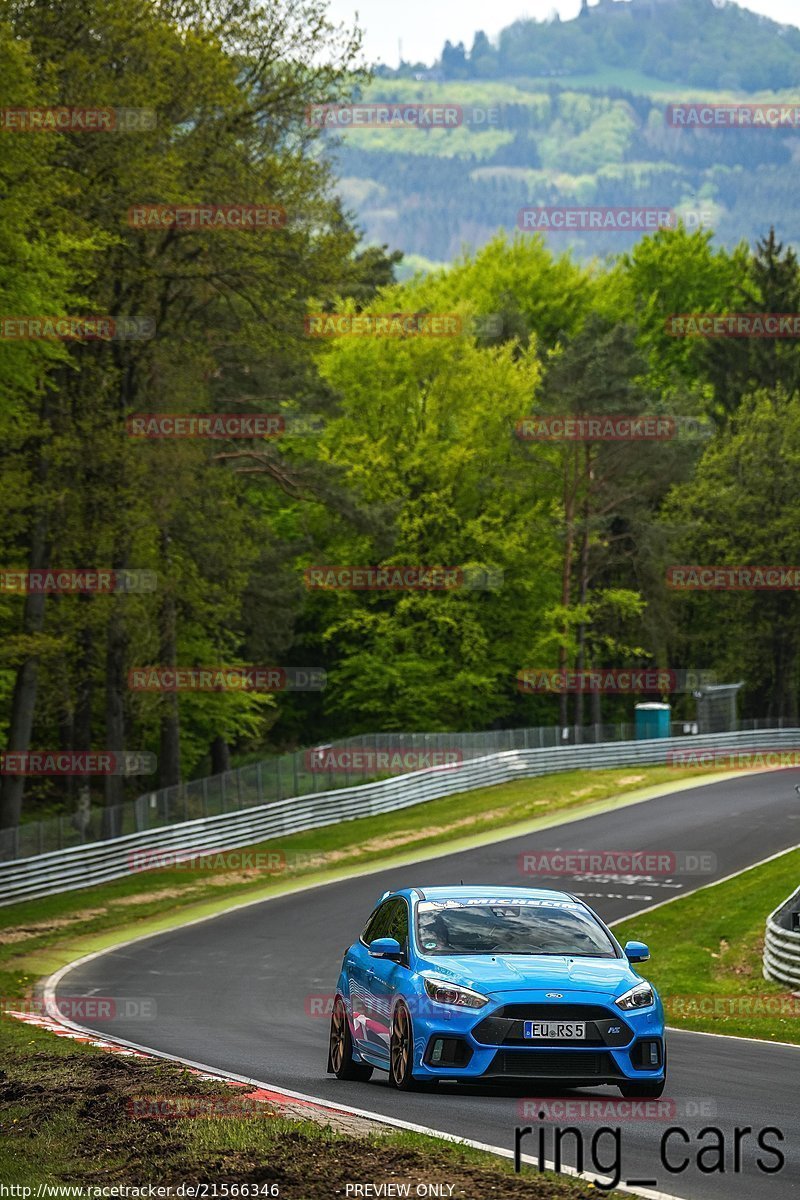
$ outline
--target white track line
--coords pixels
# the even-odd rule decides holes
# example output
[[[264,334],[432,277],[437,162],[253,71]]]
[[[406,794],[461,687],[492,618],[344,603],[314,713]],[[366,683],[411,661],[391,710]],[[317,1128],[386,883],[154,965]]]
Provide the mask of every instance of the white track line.
[[[508,1158],[513,1158],[513,1152],[504,1147],[498,1147],[387,1116],[378,1117],[373,1113],[343,1105],[338,1105],[320,1098],[278,1087],[263,1081],[223,1072],[218,1068],[169,1054],[119,1038],[113,1038],[82,1026],[60,1015],[55,994],[56,988],[64,976],[77,967],[104,955],[166,933],[205,922],[239,909],[269,902],[287,895],[379,872],[386,868],[379,865],[369,870],[350,874],[342,878],[311,884],[277,893],[269,897],[237,904],[156,933],[141,935],[82,957],[61,968],[46,980],[44,986],[44,1011],[59,1013],[59,1020],[67,1027],[90,1036],[104,1036],[106,1040],[168,1060],[209,1072],[214,1075],[252,1084],[291,1098],[304,1100],[327,1110],[342,1111],[410,1131],[465,1145]],[[681,898],[717,885],[800,848],[795,845],[772,855],[719,880],[669,898],[612,922],[612,926],[645,914]],[[674,1195],[642,1188],[630,1188],[617,1184],[615,1189],[653,1200],[682,1200]],[[800,1047],[791,1043],[773,1042],[677,1029],[668,1028],[677,1033],[736,1040],[752,1041],[762,1045],[791,1046],[794,1050]],[[576,1169],[562,1164],[560,1173],[606,1184],[609,1178],[578,1173]],[[577,817],[548,827],[552,829],[590,818]],[[529,1155],[521,1155],[522,1161],[536,1166],[537,1160]],[[511,840],[522,835],[516,834],[496,841]],[[454,851],[446,851],[434,857],[447,857]],[[556,1170],[549,1160],[544,1166],[549,1170]]]
[[[223,1080],[232,1080],[264,1089],[291,1099],[300,1100],[327,1111],[345,1113],[399,1129],[431,1137],[510,1159],[514,1159],[514,1152],[505,1147],[489,1144],[397,1118],[330,1101],[304,1093],[276,1086],[270,1083],[171,1054],[103,1033],[102,1037],[105,1041],[147,1054],[160,1059],[191,1067]],[[58,1012],[55,990],[62,977],[75,968],[119,947],[114,947],[85,956],[62,968],[46,981],[44,996],[45,1010]],[[642,1197],[646,1200],[684,1200],[676,1195],[646,1188],[630,1187],[618,1183],[611,1189]],[[608,1187],[613,1183],[610,1177],[580,1171],[562,1163],[558,1173]],[[60,1023],[81,1033],[98,1037],[96,1032],[59,1015]],[[538,1159],[531,1155],[521,1154],[521,1161],[538,1167]],[[547,1159],[544,1165],[546,1170],[556,1173],[555,1164]]]
[[[609,923],[610,928],[661,908],[666,905],[727,882],[749,871],[800,849],[800,843],[769,856],[720,879],[674,896]],[[786,1047],[800,1051],[800,1044],[761,1039],[740,1035],[723,1034],[666,1026],[670,1032],[701,1037],[711,1037],[720,1039],[752,1042],[761,1045],[772,1045]]]

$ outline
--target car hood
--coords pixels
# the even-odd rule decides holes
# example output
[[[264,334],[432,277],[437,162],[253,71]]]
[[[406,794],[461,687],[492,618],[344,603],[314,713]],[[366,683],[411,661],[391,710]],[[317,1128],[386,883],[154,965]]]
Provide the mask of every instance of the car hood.
[[[640,980],[626,959],[572,958],[567,956],[477,955],[428,957],[419,961],[418,970],[423,974],[437,975],[485,993],[524,990],[556,989],[574,991],[601,992],[617,995]]]

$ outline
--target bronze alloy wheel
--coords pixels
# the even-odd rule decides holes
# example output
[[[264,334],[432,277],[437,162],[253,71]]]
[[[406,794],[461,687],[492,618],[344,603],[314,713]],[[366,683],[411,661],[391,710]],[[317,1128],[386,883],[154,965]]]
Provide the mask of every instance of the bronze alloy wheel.
[[[372,1077],[373,1067],[366,1063],[354,1061],[352,1038],[346,1012],[342,998],[337,996],[335,1000],[331,1019],[328,1062],[328,1072],[343,1080],[367,1081]]]
[[[414,1077],[412,1072],[414,1041],[410,1014],[404,1004],[400,1003],[396,1008],[393,1016],[390,1040],[390,1068],[389,1073],[390,1083],[395,1087],[402,1090],[417,1090],[421,1085]]]
[[[330,1037],[330,1062],[333,1073],[338,1073],[341,1069],[344,1060],[345,1046],[345,1032],[346,1018],[342,1004],[337,1000],[334,1006],[331,1022]]]

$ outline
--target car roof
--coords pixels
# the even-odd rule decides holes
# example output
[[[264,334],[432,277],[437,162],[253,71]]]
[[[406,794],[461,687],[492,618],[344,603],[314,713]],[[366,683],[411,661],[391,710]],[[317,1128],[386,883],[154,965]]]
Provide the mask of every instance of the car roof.
[[[516,886],[500,886],[492,884],[480,885],[422,886],[391,889],[386,895],[404,895],[413,901],[425,900],[460,899],[506,899],[512,902],[515,898],[559,900],[574,902],[577,898],[562,890]]]

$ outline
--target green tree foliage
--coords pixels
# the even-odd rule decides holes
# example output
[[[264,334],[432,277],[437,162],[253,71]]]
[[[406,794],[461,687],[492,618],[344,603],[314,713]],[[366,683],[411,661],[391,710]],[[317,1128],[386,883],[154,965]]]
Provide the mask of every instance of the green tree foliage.
[[[0,134],[0,316],[80,314],[150,322],[151,337],[72,341],[0,339],[1,569],[104,568],[151,571],[159,583],[152,592],[13,596],[0,590],[0,716],[6,748],[142,749],[158,754],[158,774],[144,786],[172,785],[247,756],[363,731],[474,728],[621,718],[630,714],[631,697],[583,702],[518,690],[517,673],[525,667],[702,666],[745,681],[752,714],[796,716],[799,643],[795,594],[675,595],[664,586],[664,566],[686,561],[798,564],[792,486],[799,429],[797,346],[684,340],[666,333],[667,316],[689,312],[797,311],[800,294],[797,259],[773,231],[756,250],[719,248],[704,231],[664,230],[605,262],[553,253],[539,235],[494,233],[477,252],[457,254],[451,267],[396,284],[397,251],[361,240],[337,195],[328,142],[304,118],[309,103],[347,99],[365,83],[353,70],[358,40],[327,25],[321,0],[274,4],[72,1],[52,6],[0,1],[0,63],[18,105],[72,105],[151,110],[157,118],[134,132]],[[650,102],[550,90],[513,109],[514,132],[503,143],[510,160],[534,137],[543,161],[589,171],[599,164],[595,141],[622,146],[652,127]],[[322,666],[330,678],[325,693],[270,695],[245,691],[174,694],[131,690],[133,667],[238,665]],[[524,440],[517,424],[532,415],[624,414],[687,418],[664,443]],[[287,431],[276,439],[135,440],[127,422],[141,413],[280,413]],[[199,204],[280,206],[287,220],[268,232],[135,228],[126,216],[132,207]],[[86,786],[106,802],[105,829],[114,831],[118,802],[142,785],[119,778],[32,780],[3,776],[0,826],[51,802],[71,809]],[[307,588],[303,569],[322,566],[461,568],[467,584],[446,590],[358,591]],[[448,335],[309,337],[308,316],[322,312],[352,317],[392,313],[443,316],[456,323]],[[461,178],[455,166],[444,190],[435,144],[417,156],[419,193],[435,200],[428,224],[446,223]],[[536,168],[523,184],[512,162],[493,184],[512,213],[519,197],[552,200],[552,177]],[[643,199],[661,186],[641,162],[596,170],[617,201],[633,183]],[[481,62],[496,53],[486,39],[475,39]],[[577,191],[594,186],[589,174],[573,180]]]

